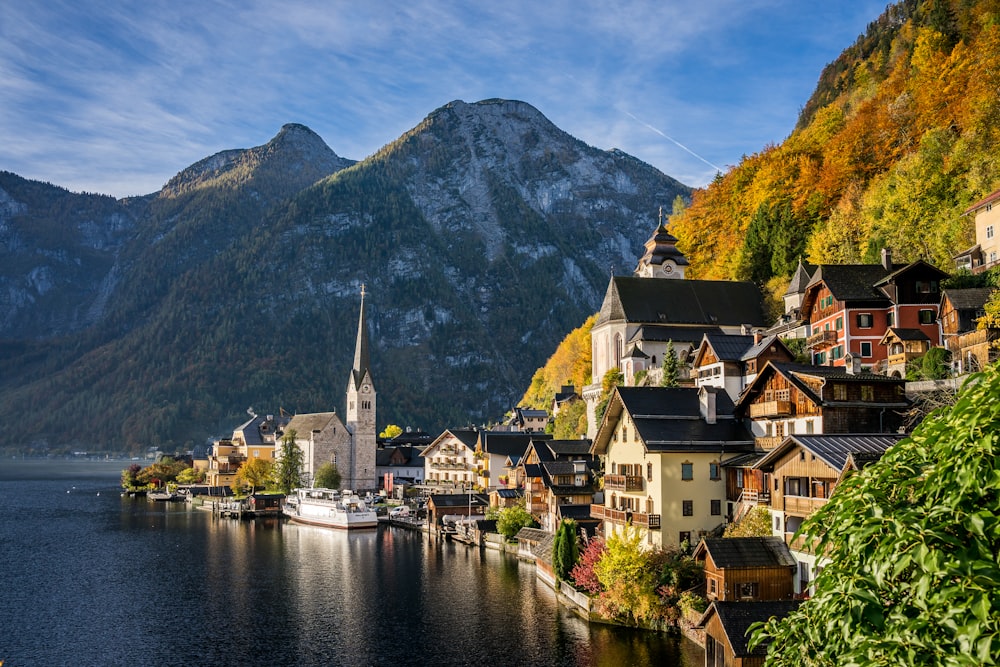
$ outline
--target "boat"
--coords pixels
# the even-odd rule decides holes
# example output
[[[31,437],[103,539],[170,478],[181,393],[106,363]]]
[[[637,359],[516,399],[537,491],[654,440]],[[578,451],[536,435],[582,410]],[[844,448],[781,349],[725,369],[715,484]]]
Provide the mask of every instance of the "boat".
[[[341,491],[323,488],[296,488],[285,499],[283,512],[292,522],[343,529],[375,528],[378,524],[376,510],[369,506],[355,492],[348,490]]]
[[[187,500],[187,495],[181,492],[169,491],[151,491],[147,493],[147,498],[154,501],[167,502],[179,502]]]

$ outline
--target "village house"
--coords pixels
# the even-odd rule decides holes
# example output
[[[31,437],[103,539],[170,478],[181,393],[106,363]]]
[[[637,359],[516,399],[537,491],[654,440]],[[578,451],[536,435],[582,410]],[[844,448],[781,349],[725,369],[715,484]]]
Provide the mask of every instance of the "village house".
[[[797,573],[797,564],[782,537],[760,537],[704,538],[694,551],[693,558],[703,564],[706,581],[706,600],[727,601],[791,600],[794,593],[794,580]]]
[[[696,386],[712,386],[724,389],[730,397],[735,402],[748,384],[754,380],[767,361],[790,362],[794,361],[794,356],[778,336],[772,335],[765,336],[757,332],[752,335],[737,335],[705,334],[694,355],[692,371]]]
[[[590,440],[558,440],[532,439],[515,469],[516,483],[523,489],[526,500],[526,508],[535,518],[543,530],[555,532],[563,519],[574,519],[579,526],[592,534],[598,522],[591,517],[591,505],[603,499],[596,484],[600,463],[592,452]]]
[[[563,385],[559,392],[555,393],[551,409],[553,419],[558,415],[560,411],[569,407],[572,403],[581,399],[580,395],[576,392],[574,385]]]
[[[817,365],[844,366],[848,355],[861,360],[862,368],[885,372],[886,348],[880,344],[888,329],[894,327],[922,331],[933,346],[940,343],[937,323],[940,294],[940,283],[948,274],[921,260],[905,265],[893,264],[889,249],[883,249],[881,264],[847,265],[821,265],[817,267],[806,289],[801,306],[802,317],[810,324],[811,332],[805,343],[811,351],[813,363]]]
[[[972,215],[974,220],[976,245],[954,257],[958,268],[968,270],[975,274],[991,269],[1000,262],[1000,188],[972,205],[963,212],[963,216]]]
[[[906,378],[907,364],[922,357],[927,353],[931,346],[931,342],[925,332],[919,329],[912,329],[896,327],[889,327],[879,344],[886,350],[886,359],[884,365],[877,366],[879,370],[885,374],[897,378]]]
[[[778,319],[765,333],[769,335],[775,335],[783,339],[807,339],[811,331],[808,319],[804,317],[801,308],[805,293],[816,267],[800,259],[796,269],[783,296],[784,312]]]
[[[769,510],[772,523],[772,534],[786,542],[798,565],[798,575],[795,582],[795,594],[805,594],[823,562],[799,540],[793,540],[793,536],[806,518],[827,502],[840,480],[851,471],[860,469],[880,458],[887,449],[904,437],[900,434],[872,433],[847,433],[816,435],[790,435],[777,447],[766,454],[755,464],[755,468],[769,475],[771,482]]]
[[[539,433],[533,434],[520,432],[494,431],[485,431],[479,431],[474,450],[476,483],[481,489],[492,490],[506,485],[501,478],[505,477],[508,472],[507,462],[511,456],[520,456],[527,448],[533,438],[546,437]]]
[[[1000,329],[989,327],[978,330],[978,320],[985,315],[984,306],[996,288],[985,287],[981,288],[951,289],[943,291],[940,308],[940,320],[943,341],[942,345],[948,349],[951,354],[952,369],[957,374],[981,371],[1000,356],[997,344],[1000,339]]]
[[[428,524],[432,530],[439,531],[444,527],[446,517],[454,518],[466,518],[484,515],[486,510],[490,505],[488,496],[481,494],[469,492],[465,493],[444,493],[434,494],[428,497],[427,505],[428,515]]]
[[[798,607],[801,601],[786,600],[744,602],[722,601],[712,602],[701,618],[696,627],[705,629],[705,667],[761,667],[765,663],[768,647],[770,642],[766,640],[753,650],[749,649],[750,627],[755,623],[764,622],[772,618],[784,618]]]
[[[376,471],[382,489],[389,491],[400,484],[411,485],[423,484],[425,469],[424,461],[420,456],[422,448],[410,445],[387,445],[379,448],[376,453]]]
[[[231,486],[240,467],[249,460],[262,459],[270,462],[274,462],[276,441],[282,434],[288,422],[287,417],[270,415],[258,416],[250,408],[251,418],[234,429],[232,437],[215,441],[205,460],[198,461],[195,467],[205,470],[206,474],[205,484],[210,487]]]
[[[516,407],[511,412],[509,416],[503,424],[491,430],[524,433],[544,433],[549,422],[550,418],[548,412],[545,410]]]
[[[905,396],[904,380],[850,368],[822,367],[790,363],[768,362],[754,380],[745,389],[735,407],[736,414],[748,421],[755,444],[755,454],[733,458],[725,465],[727,516],[731,522],[739,521],[753,506],[769,503],[771,482],[767,473],[755,466],[760,457],[782,443],[787,436],[798,434],[808,435],[830,433],[844,434],[853,432],[894,433],[902,425],[903,413],[910,405]]]
[[[424,483],[439,492],[447,492],[466,488],[475,483],[475,474],[476,460],[474,455],[479,434],[478,430],[466,429],[450,429],[445,431],[419,454],[424,461]]]
[[[725,391],[715,387],[686,388],[638,387],[616,387],[610,399],[591,451],[604,459],[604,503],[592,505],[591,515],[602,522],[603,534],[608,535],[631,524],[644,532],[644,542],[652,546],[693,545],[697,540],[722,526],[725,495],[722,467],[733,456],[753,451],[753,438],[733,412],[733,403]]]

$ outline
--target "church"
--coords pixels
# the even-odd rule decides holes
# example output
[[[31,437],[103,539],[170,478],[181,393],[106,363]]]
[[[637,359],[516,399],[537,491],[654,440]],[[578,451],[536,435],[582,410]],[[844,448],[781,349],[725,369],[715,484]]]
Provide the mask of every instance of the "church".
[[[346,391],[346,421],[342,421],[335,411],[294,415],[285,428],[285,434],[294,431],[296,443],[303,453],[303,483],[310,483],[319,467],[326,463],[334,463],[341,475],[341,488],[362,492],[377,490],[376,463],[376,391],[372,377],[367,326],[364,303],[365,288],[362,284],[360,313],[353,365],[349,375]]]

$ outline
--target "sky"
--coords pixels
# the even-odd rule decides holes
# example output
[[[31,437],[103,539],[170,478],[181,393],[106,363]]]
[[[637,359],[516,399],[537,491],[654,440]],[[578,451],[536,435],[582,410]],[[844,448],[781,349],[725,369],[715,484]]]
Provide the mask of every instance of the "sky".
[[[823,70],[879,16],[889,0],[645,0],[405,0],[141,0],[3,0],[0,4],[0,169],[70,189],[122,197],[154,193],[182,169],[218,151],[264,145],[288,122],[310,126],[339,156],[361,160],[402,135],[438,108],[454,100],[515,99],[531,104],[562,130],[597,148],[623,150],[690,186],[700,187],[744,157],[787,138]]]

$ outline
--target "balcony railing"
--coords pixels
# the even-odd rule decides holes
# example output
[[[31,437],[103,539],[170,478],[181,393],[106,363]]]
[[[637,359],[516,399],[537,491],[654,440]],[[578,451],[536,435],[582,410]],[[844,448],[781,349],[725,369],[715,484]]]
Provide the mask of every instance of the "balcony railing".
[[[752,403],[750,406],[750,418],[766,418],[790,416],[794,413],[795,404],[788,400],[774,400]]]
[[[806,339],[806,347],[810,348],[834,345],[838,340],[838,335],[837,331],[822,330],[811,335]]]
[[[629,523],[635,526],[641,526],[651,530],[658,530],[661,526],[661,515],[612,509],[601,505],[591,504],[591,517],[622,525]]]
[[[755,438],[755,445],[758,450],[768,451],[773,449],[782,443],[785,436],[767,436],[765,437],[759,437]]]
[[[608,474],[604,476],[605,490],[632,491],[641,491],[643,488],[643,478],[640,476],[616,474]]]
[[[788,513],[804,517],[810,515],[820,507],[827,502],[827,498],[813,498],[797,496],[790,496],[786,495],[784,498],[784,511]]]

